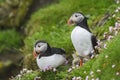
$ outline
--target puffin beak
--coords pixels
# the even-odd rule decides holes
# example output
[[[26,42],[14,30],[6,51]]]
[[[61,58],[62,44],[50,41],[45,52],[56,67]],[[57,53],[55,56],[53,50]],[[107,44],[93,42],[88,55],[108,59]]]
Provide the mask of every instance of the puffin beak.
[[[67,22],[68,25],[70,25],[74,23],[74,20],[73,22],[70,18]]]
[[[35,51],[33,49],[33,55],[36,60],[37,55]]]

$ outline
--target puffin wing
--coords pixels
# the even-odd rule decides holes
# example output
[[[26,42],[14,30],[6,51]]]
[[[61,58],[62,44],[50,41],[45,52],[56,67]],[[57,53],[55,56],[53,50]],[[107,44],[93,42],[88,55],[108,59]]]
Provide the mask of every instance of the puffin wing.
[[[63,55],[66,54],[65,50],[60,48],[54,48],[53,46],[52,51],[52,53],[57,54]]]

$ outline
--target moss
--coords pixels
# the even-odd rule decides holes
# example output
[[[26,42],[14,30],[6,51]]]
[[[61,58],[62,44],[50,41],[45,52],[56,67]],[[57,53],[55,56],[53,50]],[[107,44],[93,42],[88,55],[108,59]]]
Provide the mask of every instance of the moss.
[[[28,9],[32,2],[32,0],[11,0],[13,1],[6,0],[5,2],[1,3],[0,4],[1,8],[0,15],[2,16],[0,20],[0,26],[7,27],[16,27],[17,26],[18,27],[21,23],[23,19],[24,21],[24,18],[28,10]]]
[[[13,29],[11,30],[6,30],[0,31],[0,44],[1,42],[0,47],[0,52],[4,51],[5,50],[13,49],[18,48],[22,45],[21,39],[22,39],[21,35]]]

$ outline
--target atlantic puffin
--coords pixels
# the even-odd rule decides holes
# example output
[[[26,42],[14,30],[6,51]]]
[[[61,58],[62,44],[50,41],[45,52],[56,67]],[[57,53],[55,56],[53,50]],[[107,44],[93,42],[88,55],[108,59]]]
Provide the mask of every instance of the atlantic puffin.
[[[97,46],[97,40],[96,38],[90,30],[87,23],[87,17],[85,17],[81,12],[77,12],[73,14],[72,15],[69,19],[67,23],[69,24],[67,25],[75,25],[75,28],[72,30],[71,35],[71,40],[74,47],[80,58],[80,66],[84,65],[83,64],[83,58],[90,59],[91,57],[92,56],[96,54],[97,52],[98,54],[98,50],[94,47]]]
[[[34,45],[34,48],[33,53],[35,59],[36,57],[37,64],[40,69],[40,70],[44,71],[48,69],[48,70],[54,68],[56,68],[64,63],[65,63],[66,59],[65,54],[66,53],[65,50],[64,50],[60,48],[50,47],[50,46],[47,42],[42,40],[38,40]]]

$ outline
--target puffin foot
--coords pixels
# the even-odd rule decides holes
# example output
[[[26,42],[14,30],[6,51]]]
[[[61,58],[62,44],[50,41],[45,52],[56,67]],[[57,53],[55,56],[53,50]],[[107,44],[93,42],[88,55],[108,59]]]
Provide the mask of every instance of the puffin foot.
[[[80,59],[80,67],[84,66],[83,65],[83,59]]]

